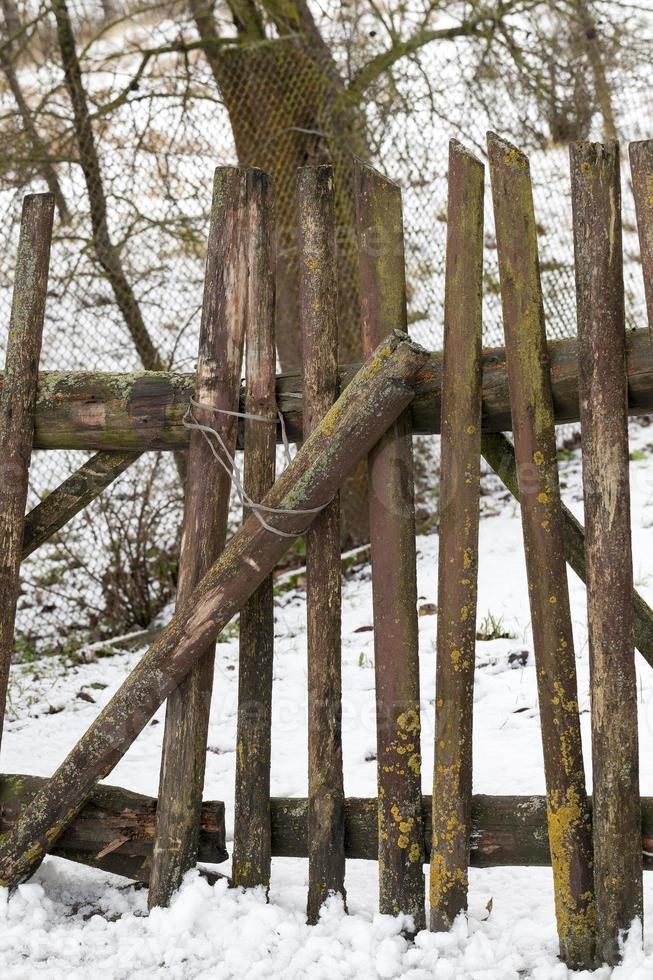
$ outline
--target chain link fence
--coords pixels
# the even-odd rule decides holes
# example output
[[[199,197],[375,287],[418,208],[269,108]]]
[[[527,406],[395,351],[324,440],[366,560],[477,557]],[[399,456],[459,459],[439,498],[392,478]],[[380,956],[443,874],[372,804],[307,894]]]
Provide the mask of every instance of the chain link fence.
[[[343,199],[338,206],[343,350],[355,350],[358,329],[353,218],[346,190],[350,180],[349,153],[353,149],[403,186],[410,333],[431,349],[441,347],[442,332],[448,138],[455,137],[483,153],[486,127],[520,142],[521,120],[505,98],[488,112],[469,112],[464,86],[453,87],[445,118],[433,104],[424,81],[443,70],[437,47],[425,48],[415,69],[402,82],[411,88],[410,109],[381,117],[373,102],[363,112],[368,144],[329,146],[308,107],[329,101],[313,65],[294,58],[277,74],[283,90],[274,97],[265,87],[270,58],[281,58],[280,49],[262,49],[259,61],[249,59],[232,76],[240,100],[244,122],[236,132],[201,52],[197,51],[180,69],[160,58],[152,75],[109,113],[99,111],[119,95],[139,61],[119,57],[124,46],[154,43],[175,35],[175,25],[146,22],[110,31],[97,43],[102,70],[83,74],[91,105],[112,238],[150,334],[167,370],[192,371],[195,363],[213,168],[221,163],[256,162],[276,176],[281,278],[293,271],[294,171],[302,163],[319,162],[326,146]],[[63,651],[74,657],[80,646],[148,627],[174,597],[182,499],[174,460],[167,454],[148,454],[131,467],[105,494],[24,564],[17,628],[19,650],[25,657]],[[36,87],[49,93],[39,109],[44,141],[60,148],[55,170],[70,218],[56,222],[41,368],[48,371],[133,371],[142,366],[94,247],[87,183],[77,160],[60,68],[44,56],[36,72]],[[552,338],[576,332],[567,149],[556,146],[531,152],[548,331]],[[45,188],[33,165],[21,165],[22,141],[6,152],[0,183],[0,321],[8,323],[22,192]],[[615,98],[623,140],[653,135],[653,113],[645,78],[634,75]],[[633,206],[624,168],[624,246],[629,327],[644,326],[645,318]],[[484,319],[486,344],[503,342],[491,202],[487,191]],[[83,452],[35,452],[31,470],[30,507],[87,458]],[[16,110],[6,88],[0,103],[9,118]],[[4,358],[6,331],[0,331],[0,355]],[[261,118],[265,118],[266,143],[260,144]],[[22,64],[28,88],[33,66]],[[256,146],[256,160],[247,160],[248,146]]]

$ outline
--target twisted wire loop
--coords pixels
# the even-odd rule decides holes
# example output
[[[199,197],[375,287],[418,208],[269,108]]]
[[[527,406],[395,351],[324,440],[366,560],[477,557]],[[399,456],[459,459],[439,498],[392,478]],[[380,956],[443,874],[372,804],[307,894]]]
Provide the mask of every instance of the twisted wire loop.
[[[281,537],[297,538],[303,532],[287,532],[275,527],[266,521],[263,514],[284,516],[318,514],[328,505],[328,501],[318,507],[305,509],[275,508],[253,501],[244,488],[243,478],[223,438],[216,429],[199,421],[193,413],[194,408],[247,420],[276,425],[277,420],[273,418],[219,408],[199,402],[192,398],[181,422],[187,430],[195,430],[201,433],[216,460],[232,480],[242,507],[251,510],[263,528]],[[280,424],[285,457],[287,465],[293,463],[283,415],[278,409],[277,414]],[[222,452],[217,449],[213,439]]]

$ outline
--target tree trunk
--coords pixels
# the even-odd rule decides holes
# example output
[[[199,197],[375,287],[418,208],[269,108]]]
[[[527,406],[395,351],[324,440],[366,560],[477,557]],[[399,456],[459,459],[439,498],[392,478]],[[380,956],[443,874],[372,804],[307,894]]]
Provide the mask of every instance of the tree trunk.
[[[582,37],[582,45],[585,51],[592,73],[596,100],[603,123],[603,140],[610,141],[616,139],[618,134],[616,125],[611,86],[607,76],[606,65],[599,30],[598,23],[591,10],[591,0],[575,0],[574,5]]]
[[[369,158],[370,152],[366,141],[364,115],[347,99],[345,88],[312,21],[288,40],[220,49],[215,22],[204,0],[189,0],[213,75],[229,113],[239,164],[263,169],[274,178],[277,228],[277,300],[276,331],[277,349],[283,370],[300,371],[302,362],[299,322],[299,293],[295,179],[298,168],[330,163],[334,173],[337,255],[339,360],[350,363],[361,358],[360,303],[353,191],[353,157]],[[367,486],[363,469],[349,479],[342,493],[342,545],[349,547],[369,539],[367,513]]]

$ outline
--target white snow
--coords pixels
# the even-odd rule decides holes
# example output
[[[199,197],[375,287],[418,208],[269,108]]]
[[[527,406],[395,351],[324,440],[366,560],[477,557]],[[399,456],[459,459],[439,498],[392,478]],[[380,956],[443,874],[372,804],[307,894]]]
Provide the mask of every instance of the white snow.
[[[449,934],[420,933],[413,944],[401,937],[402,920],[377,915],[377,874],[375,862],[347,862],[348,916],[337,897],[328,904],[317,927],[304,924],[307,861],[275,858],[269,904],[262,894],[228,890],[222,882],[212,887],[192,871],[170,909],[146,915],[146,894],[124,880],[49,857],[32,880],[10,897],[0,892],[0,958],[3,978],[86,978],[94,968],[109,980],[131,977],[216,978],[372,978],[489,980],[585,978],[623,980],[653,979],[653,875],[645,874],[644,953],[634,933],[619,969],[573,974],[558,960],[550,868],[472,869],[469,919],[460,919]],[[497,794],[543,793],[544,785],[532,645],[518,507],[491,474],[483,479],[478,624],[490,614],[512,638],[478,642],[475,693],[474,792]],[[141,655],[133,651],[68,667],[53,659],[13,668],[9,718],[4,738],[2,770],[47,775],[55,768]],[[373,633],[357,629],[372,626],[370,569],[363,567],[345,579],[343,621],[343,715],[345,786],[348,795],[375,795],[375,756]],[[304,595],[299,589],[277,598],[272,785],[274,796],[306,795],[306,687]],[[217,648],[217,665],[204,797],[226,800],[229,838],[232,818],[238,644],[233,628]],[[650,556],[653,545],[653,428],[634,422],[631,428],[634,565],[637,588],[653,602]],[[157,793],[163,713],[161,709],[111,775],[110,782],[153,795]],[[434,648],[437,617],[425,614],[419,618],[420,642],[424,792],[429,792],[433,756]],[[590,759],[587,636],[584,585],[570,572],[569,581],[575,634],[585,758]],[[643,795],[653,795],[653,670],[637,655]],[[418,538],[419,605],[436,602],[438,538],[435,533]],[[579,452],[559,464],[565,501],[581,519]],[[529,652],[525,667],[509,665],[509,653]],[[83,690],[95,703],[76,697]]]

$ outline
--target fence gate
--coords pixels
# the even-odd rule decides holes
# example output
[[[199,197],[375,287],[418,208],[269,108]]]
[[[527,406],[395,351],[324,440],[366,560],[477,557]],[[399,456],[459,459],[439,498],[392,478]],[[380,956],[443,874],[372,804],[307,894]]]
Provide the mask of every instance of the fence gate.
[[[399,188],[363,164],[354,169],[365,364],[338,367],[336,242],[333,174],[328,166],[299,170],[297,192],[303,376],[275,376],[275,295],[274,192],[271,179],[259,169],[223,168],[216,170],[196,375],[38,375],[54,206],[50,195],[30,195],[24,202],[0,419],[0,713],[5,709],[21,560],[41,546],[147,450],[187,450],[185,510],[176,613],[52,777],[2,776],[0,882],[10,887],[30,876],[47,851],[149,883],[149,907],[167,903],[188,867],[226,860],[223,804],[201,801],[216,637],[234,615],[241,614],[233,884],[269,886],[272,855],[309,856],[308,919],[314,923],[329,892],[345,893],[346,857],[379,860],[379,910],[412,915],[414,931],[426,927],[424,862],[430,862],[430,929],[446,929],[466,907],[468,866],[551,864],[561,956],[573,968],[618,961],[618,937],[642,911],[642,868],[653,868],[653,800],[639,798],[635,646],[653,667],[653,612],[633,588],[628,473],[627,416],[653,411],[653,364],[649,331],[625,332],[618,144],[576,144],[570,151],[579,338],[547,344],[529,162],[522,151],[490,133],[488,155],[506,348],[482,350],[484,165],[455,140],[450,145],[444,351],[430,354],[407,338],[402,209]],[[546,797],[491,797],[472,794],[472,733],[481,456],[520,501],[531,610],[546,783]],[[342,788],[339,489],[345,477],[365,458],[369,469],[377,721],[378,799],[346,799]],[[309,762],[307,799],[270,799],[271,709],[274,648],[272,570],[300,535],[306,535],[308,638]],[[422,793],[412,435],[442,433],[433,796]],[[166,698],[167,713],[158,801],[100,784]],[[590,650],[593,800],[586,795],[566,563],[587,583]],[[97,454],[24,518],[31,446],[87,449]],[[629,147],[650,325],[653,321],[653,141]],[[554,425],[571,419],[582,422],[585,529],[560,501]],[[244,505],[244,523],[227,541],[228,500],[233,480]],[[275,479],[278,441],[302,445]],[[245,448],[243,481],[233,468],[236,449]]]

